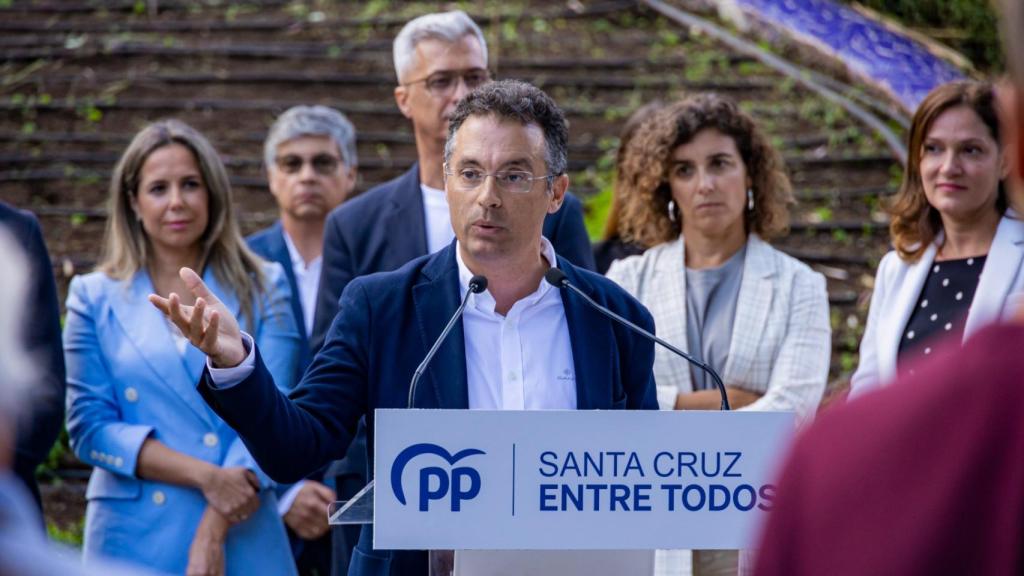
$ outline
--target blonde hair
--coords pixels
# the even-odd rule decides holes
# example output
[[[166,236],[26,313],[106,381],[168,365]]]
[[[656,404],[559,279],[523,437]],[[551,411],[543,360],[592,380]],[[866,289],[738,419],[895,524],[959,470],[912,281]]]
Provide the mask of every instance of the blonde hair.
[[[249,250],[242,238],[232,209],[232,192],[226,170],[216,151],[205,137],[183,122],[171,119],[157,122],[146,127],[135,136],[116,165],[111,181],[108,204],[109,217],[107,222],[102,260],[97,268],[114,279],[127,280],[149,265],[149,240],[132,207],[132,201],[138,194],[142,167],[149,155],[159,148],[177,143],[191,151],[199,166],[202,179],[208,192],[208,224],[199,240],[201,244],[200,258],[196,265],[201,274],[210,265],[219,283],[234,290],[241,304],[243,315],[252,326],[258,293],[265,289],[265,281],[261,268],[261,260]]]
[[[744,213],[746,230],[767,239],[783,235],[788,229],[788,205],[792,203],[792,190],[780,157],[750,117],[729,100],[715,94],[699,94],[671,104],[656,112],[640,126],[626,148],[617,175],[616,186],[622,200],[618,224],[623,239],[649,247],[678,238],[682,231],[682,217],[677,211],[671,219],[669,215],[669,203],[672,198],[668,182],[671,155],[678,146],[688,143],[700,132],[706,129],[716,130],[733,139],[752,184],[755,209]]]

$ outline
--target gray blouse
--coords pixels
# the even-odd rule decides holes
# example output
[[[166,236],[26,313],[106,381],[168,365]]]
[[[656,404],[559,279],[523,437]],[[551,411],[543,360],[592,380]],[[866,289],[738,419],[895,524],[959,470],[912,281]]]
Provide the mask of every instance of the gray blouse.
[[[728,355],[741,282],[746,249],[745,243],[742,248],[719,267],[702,269],[686,268],[687,337],[690,355],[706,363],[720,374],[724,371]],[[714,387],[714,381],[701,369],[691,366],[691,375],[695,391]]]

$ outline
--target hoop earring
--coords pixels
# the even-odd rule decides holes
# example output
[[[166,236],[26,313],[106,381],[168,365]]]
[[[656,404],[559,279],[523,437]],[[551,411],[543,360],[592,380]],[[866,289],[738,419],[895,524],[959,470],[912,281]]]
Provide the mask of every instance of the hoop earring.
[[[747,211],[754,211],[754,197],[753,193],[752,188],[748,188],[747,193]]]
[[[668,203],[668,217],[670,221],[674,223],[677,220],[676,213],[677,208],[674,199],[670,199]]]

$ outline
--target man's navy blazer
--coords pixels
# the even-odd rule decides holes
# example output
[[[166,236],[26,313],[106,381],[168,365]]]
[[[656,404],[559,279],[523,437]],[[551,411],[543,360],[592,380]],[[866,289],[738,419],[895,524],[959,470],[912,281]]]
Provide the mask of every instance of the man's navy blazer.
[[[198,386],[201,394],[215,411],[237,431],[262,469],[279,482],[294,482],[329,461],[344,455],[360,417],[367,417],[368,454],[373,455],[374,410],[378,408],[405,408],[412,374],[461,302],[454,243],[437,253],[414,260],[396,271],[369,275],[352,281],[341,296],[341,309],[322,348],[289,399],[276,389],[257,349],[255,370],[243,382],[225,389],[212,388],[207,370]],[[658,409],[652,370],[654,351],[652,342],[605,318],[576,295],[563,291],[562,296],[576,374],[578,409]],[[419,408],[468,408],[468,383],[462,322],[455,326],[420,380],[414,404]],[[654,325],[649,311],[607,278],[577,268],[561,257],[557,263],[574,285],[617,313],[653,332]],[[372,550],[372,531],[366,526],[352,556],[350,575],[426,574],[426,553]]]
[[[284,270],[291,289],[291,307],[299,332],[301,343],[297,366],[296,383],[301,377],[312,358],[300,297],[299,290],[294,272],[292,260],[285,241],[282,223],[279,219],[272,226],[248,236],[246,240],[250,249],[266,260],[279,263]]]
[[[417,162],[405,174],[378,186],[336,208],[328,217],[325,229],[323,267],[310,348],[315,351],[319,349],[338,309],[338,300],[347,284],[355,278],[372,273],[395,270],[411,260],[428,253],[424,209]],[[557,254],[575,265],[590,270],[595,270],[595,261],[582,216],[582,205],[578,199],[567,193],[561,209],[545,218],[542,233],[552,244]]]
[[[52,266],[39,224],[33,215],[0,202],[0,227],[8,230],[24,250],[30,265],[30,281],[24,313],[24,348],[38,361],[34,363],[39,370],[40,380],[27,405],[31,408],[28,417],[19,419],[14,467],[15,473],[24,481],[38,503],[40,499],[34,475],[36,467],[47,457],[60,432],[64,420],[65,368],[61,339],[60,312]]]

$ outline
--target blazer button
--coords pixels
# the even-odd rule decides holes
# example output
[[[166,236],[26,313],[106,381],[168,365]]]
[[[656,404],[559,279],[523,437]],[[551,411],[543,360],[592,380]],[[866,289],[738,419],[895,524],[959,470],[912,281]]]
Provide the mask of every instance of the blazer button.
[[[153,502],[157,505],[163,505],[166,500],[165,494],[161,491],[155,491],[152,496]]]
[[[99,459],[99,455],[97,451],[96,450],[92,450],[90,453],[90,457],[95,460],[98,459]]]
[[[124,466],[123,465],[123,458],[121,457],[117,457],[114,462],[115,466],[120,467]]]
[[[203,440],[204,444],[209,447],[213,447],[217,445],[219,440],[216,434],[212,433],[208,433],[204,435]]]
[[[124,391],[125,399],[129,402],[135,403],[138,399],[138,394],[137,390],[133,387],[129,387]]]

